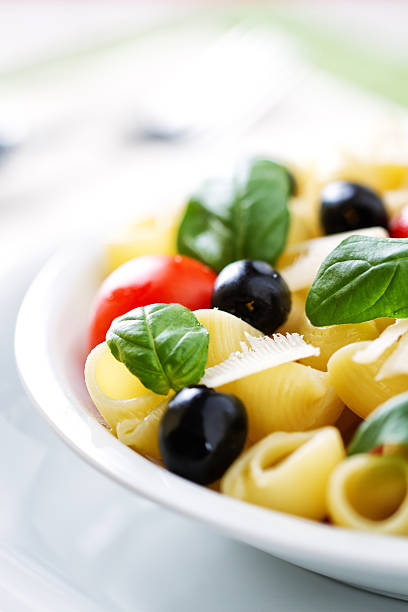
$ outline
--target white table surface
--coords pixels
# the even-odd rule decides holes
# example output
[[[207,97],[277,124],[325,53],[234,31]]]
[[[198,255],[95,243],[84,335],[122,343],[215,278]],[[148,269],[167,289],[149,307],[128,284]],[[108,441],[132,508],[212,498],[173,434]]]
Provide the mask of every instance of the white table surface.
[[[223,537],[204,526],[174,514],[133,495],[94,470],[69,450],[39,417],[21,389],[13,358],[13,333],[17,309],[28,284],[48,254],[67,239],[103,230],[125,217],[133,217],[156,206],[177,202],[199,178],[239,153],[266,152],[284,157],[294,151],[304,159],[343,141],[356,148],[385,120],[399,121],[401,113],[316,73],[311,76],[284,105],[247,133],[204,146],[183,144],[175,146],[144,144],[126,148],[112,138],[112,130],[123,126],[111,119],[117,112],[114,97],[106,109],[93,106],[100,92],[90,93],[101,81],[101,71],[90,62],[84,73],[62,80],[54,75],[20,87],[10,86],[0,98],[0,122],[6,116],[17,126],[23,114],[29,128],[41,126],[51,109],[57,121],[67,121],[66,109],[79,97],[71,94],[90,81],[88,107],[77,107],[72,129],[45,145],[29,144],[0,169],[0,482],[0,610],[5,612],[48,611],[170,612],[267,611],[341,612],[350,611],[390,612],[407,609],[404,603],[361,592],[289,565],[255,549]],[[152,86],[153,76],[166,69],[165,48],[173,61],[180,51],[176,44],[126,54],[137,73],[143,91]],[[21,19],[12,2],[0,14],[4,21],[7,12],[10,29]],[[112,79],[116,59],[112,54],[103,59],[105,73]],[[10,44],[0,66],[10,67],[15,57]],[[124,84],[130,63],[121,63],[124,78],[115,74],[115,85]],[[108,20],[122,22],[112,8]],[[196,31],[186,37],[183,44],[192,44]],[[41,53],[41,36],[34,47]],[[87,2],[89,23],[93,14]],[[49,94],[62,86],[58,96]],[[143,95],[135,96],[142,107]],[[55,35],[53,45],[62,42]],[[107,111],[108,129],[103,121]]]

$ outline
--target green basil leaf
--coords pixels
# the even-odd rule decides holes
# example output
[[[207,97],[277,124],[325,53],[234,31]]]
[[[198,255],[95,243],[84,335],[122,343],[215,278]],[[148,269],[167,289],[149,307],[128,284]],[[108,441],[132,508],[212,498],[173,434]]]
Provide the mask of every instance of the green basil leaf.
[[[392,398],[380,406],[374,411],[370,415],[358,428],[348,448],[348,455],[352,455],[367,452],[376,448],[383,444],[391,444],[408,445],[408,393],[404,393]]]
[[[188,385],[197,383],[202,379],[208,356],[209,334],[205,327],[201,325],[193,313],[185,307],[178,304],[155,304],[137,308],[114,320],[106,336],[107,343],[114,357],[121,362],[149,389],[159,394],[166,395],[171,389],[178,391]]]
[[[408,318],[408,239],[377,238],[357,235],[343,240],[323,262],[309,292],[306,302],[306,314],[313,325],[318,326],[351,323],[358,323],[383,317]]]
[[[291,186],[288,170],[281,165],[266,159],[257,159],[245,164],[232,179],[214,179],[203,184],[201,188],[188,202],[179,229],[177,242],[179,252],[197,259],[201,261],[218,272],[231,262],[241,259],[260,259],[273,265],[285,246],[289,225],[289,215],[288,202]]]

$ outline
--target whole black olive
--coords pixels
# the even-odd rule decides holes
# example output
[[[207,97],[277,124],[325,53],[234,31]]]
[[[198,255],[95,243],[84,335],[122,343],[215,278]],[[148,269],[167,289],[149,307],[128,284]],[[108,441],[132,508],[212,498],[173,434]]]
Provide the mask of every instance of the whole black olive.
[[[343,181],[334,181],[326,185],[321,192],[321,201],[320,218],[323,229],[326,234],[331,234],[349,231],[376,226],[387,228],[387,213],[383,202],[379,196],[373,191],[365,186],[354,183]]]
[[[247,433],[247,416],[243,403],[235,396],[218,392],[201,384],[184,388],[171,399],[161,422],[159,432],[159,445],[165,466],[171,471],[196,483],[209,484],[219,479],[238,456],[244,447]]]
[[[212,294],[211,306],[235,315],[266,334],[271,334],[286,321],[291,307],[291,298],[290,291],[285,281],[275,269],[265,262],[256,260],[240,260],[230,264],[223,269],[217,277]]]

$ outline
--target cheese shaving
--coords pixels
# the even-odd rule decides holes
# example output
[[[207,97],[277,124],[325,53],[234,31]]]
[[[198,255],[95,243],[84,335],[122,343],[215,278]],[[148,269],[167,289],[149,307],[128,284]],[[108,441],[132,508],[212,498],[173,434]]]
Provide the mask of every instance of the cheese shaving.
[[[320,349],[304,342],[303,337],[296,333],[279,334],[275,334],[271,337],[266,336],[256,337],[245,332],[246,341],[249,345],[241,341],[241,351],[234,352],[223,362],[215,366],[206,369],[201,382],[209,387],[217,387],[265,370],[306,357],[319,355]]]
[[[372,237],[388,237],[388,234],[384,228],[380,227],[373,227],[349,232],[345,232],[319,238],[296,244],[286,250],[285,256],[289,256],[292,254],[297,257],[292,264],[282,269],[280,272],[292,292],[310,287],[321,265],[326,257],[345,239],[354,235],[360,235]]]
[[[408,319],[399,320],[397,319],[395,323],[387,327],[378,338],[374,340],[365,348],[355,353],[353,360],[354,362],[363,364],[375,362],[385,351],[398,341],[400,337],[408,331]]]
[[[395,349],[385,362],[376,377],[378,381],[398,375],[408,375],[408,334],[404,334],[400,339]]]

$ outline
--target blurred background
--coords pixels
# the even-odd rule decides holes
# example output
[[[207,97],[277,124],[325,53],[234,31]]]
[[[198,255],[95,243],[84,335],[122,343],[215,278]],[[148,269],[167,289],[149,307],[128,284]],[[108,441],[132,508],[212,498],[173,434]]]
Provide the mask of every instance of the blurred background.
[[[24,249],[32,249],[84,227],[94,232],[154,207],[178,203],[201,178],[252,152],[308,162],[317,157],[324,160],[335,150],[372,151],[374,146],[401,150],[407,134],[401,135],[408,101],[408,3],[403,0],[383,0],[203,2],[86,0],[82,1],[3,0],[0,4],[0,239],[9,263]]]
[[[143,214],[181,203],[201,178],[222,172],[239,158],[252,154],[264,154],[302,164],[328,164],[341,150],[388,160],[408,160],[408,3],[404,0],[337,0],[235,1],[1,0],[0,5],[0,277],[2,281],[0,341],[0,484],[5,502],[0,505],[0,605],[5,611],[36,610],[189,610],[195,593],[194,610],[269,610],[272,596],[279,611],[294,610],[313,601],[313,610],[385,610],[383,600],[341,587],[220,536],[137,498],[101,476],[72,454],[34,412],[18,381],[12,356],[13,331],[18,305],[32,277],[50,252],[74,239],[84,244]],[[403,604],[386,601],[387,610],[400,610]]]

